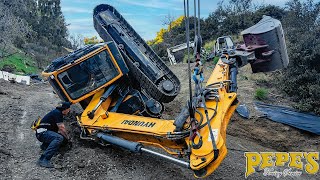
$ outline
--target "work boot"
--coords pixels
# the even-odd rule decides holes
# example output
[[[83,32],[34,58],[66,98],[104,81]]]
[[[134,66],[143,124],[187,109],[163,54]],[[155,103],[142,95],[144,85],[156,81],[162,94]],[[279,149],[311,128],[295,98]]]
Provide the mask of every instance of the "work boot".
[[[45,158],[46,157],[41,156],[38,161],[37,164],[42,167],[50,168],[54,168],[54,166],[50,161]]]

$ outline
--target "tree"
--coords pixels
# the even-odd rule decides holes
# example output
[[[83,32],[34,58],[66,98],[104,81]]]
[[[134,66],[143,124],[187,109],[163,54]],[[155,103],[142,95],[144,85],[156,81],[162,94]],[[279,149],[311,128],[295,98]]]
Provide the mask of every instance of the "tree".
[[[37,24],[36,31],[38,35],[38,38],[42,36],[47,38],[52,44],[59,46],[70,46],[70,43],[68,43],[67,38],[68,34],[67,33],[67,26],[65,22],[64,17],[61,11],[60,2],[60,0],[38,0],[38,5],[39,23]]]
[[[74,34],[69,36],[69,40],[71,44],[71,46],[73,50],[81,48],[85,43],[84,38],[81,34],[77,34],[77,35]]]
[[[25,20],[20,18],[20,17],[15,16],[10,10],[4,3],[0,2],[0,58],[7,57],[17,52],[13,49],[13,44],[16,39],[20,38],[23,42],[27,37],[32,31],[30,27]]]
[[[67,38],[68,36],[67,25],[62,14],[60,4],[60,0],[0,0],[0,59],[11,55],[15,53],[20,53],[21,56],[31,56],[40,69],[49,64],[51,60],[59,56],[65,55],[65,51],[63,47],[71,48],[71,44]]]
[[[284,17],[283,24],[285,30],[287,43],[288,53],[290,61],[289,66],[284,72],[281,78],[281,88],[298,103],[297,108],[304,111],[313,111],[320,114],[320,71],[320,62],[319,60],[320,54],[319,50],[320,46],[320,25],[319,20],[320,6],[320,2],[315,3],[311,0],[304,2],[297,0],[292,0],[287,3],[287,15]]]
[[[84,39],[84,43],[85,45],[92,44],[97,44],[102,42],[104,41],[100,39],[100,40],[96,37],[98,36],[94,36],[90,38],[89,37],[85,37]]]
[[[163,28],[162,27],[158,33],[157,31],[157,36],[156,36],[154,44],[158,44],[163,42],[164,38],[163,39],[165,32],[166,34],[167,30]]]
[[[164,19],[162,21],[162,25],[167,26],[168,26],[168,30],[170,31],[172,27],[171,28],[172,23],[175,19],[175,17],[169,13],[168,12],[168,16],[167,14]]]
[[[266,6],[262,6],[254,13],[253,18],[253,22],[256,23],[261,20],[262,16],[265,15],[270,16],[281,21],[282,21],[283,17],[286,15],[286,11],[282,8],[277,6],[272,5],[268,5]]]

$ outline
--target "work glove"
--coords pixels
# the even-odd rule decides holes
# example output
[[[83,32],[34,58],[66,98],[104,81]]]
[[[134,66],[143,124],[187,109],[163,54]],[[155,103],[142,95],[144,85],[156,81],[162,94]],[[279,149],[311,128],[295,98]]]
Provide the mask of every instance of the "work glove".
[[[202,78],[201,76],[199,81],[201,84],[204,80],[203,76]]]

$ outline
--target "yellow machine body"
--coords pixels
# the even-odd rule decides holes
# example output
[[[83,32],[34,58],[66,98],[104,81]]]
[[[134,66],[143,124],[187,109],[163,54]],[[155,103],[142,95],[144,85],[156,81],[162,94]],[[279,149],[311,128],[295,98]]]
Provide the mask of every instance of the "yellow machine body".
[[[86,99],[92,96],[82,115],[78,117],[78,123],[87,132],[92,135],[99,131],[105,131],[112,132],[112,135],[131,141],[141,143],[147,146],[153,146],[162,148],[171,155],[187,156],[186,151],[191,143],[190,138],[186,137],[181,140],[174,140],[168,137],[169,134],[174,134],[175,127],[174,120],[167,120],[130,114],[112,112],[108,112],[109,107],[115,103],[113,97],[108,97],[96,110],[92,119],[87,114],[92,111],[99,102],[106,88],[118,79],[123,76],[118,65],[107,45],[100,48],[59,69],[50,73],[42,73],[49,78],[57,78],[59,74],[74,66],[80,65],[80,63],[102,51],[107,51],[119,72],[117,76],[102,86],[88,93],[77,99],[72,99],[64,89],[65,87],[57,80],[58,84],[65,94],[68,100],[73,103],[77,103]],[[197,112],[194,119],[198,120],[203,117],[202,125],[205,126],[198,130],[203,142],[199,149],[192,149],[189,156],[190,162],[190,168],[195,171],[205,169],[205,174],[200,177],[205,177],[209,175],[218,167],[225,157],[227,153],[226,142],[226,129],[229,121],[237,105],[236,93],[229,93],[229,65],[219,61],[206,83],[207,85],[214,84],[211,88],[216,88],[219,100],[206,100],[205,105],[208,109],[208,116],[211,117],[210,124],[214,133],[214,140],[219,151],[218,157],[214,157],[213,147],[208,126],[204,125],[207,123],[204,107],[197,107]],[[194,142],[199,142],[199,136],[195,136]],[[190,122],[190,118],[186,123]]]
[[[160,147],[172,155],[186,155],[184,151],[191,144],[189,137],[184,138],[183,141],[172,140],[168,138],[168,134],[173,133],[175,128],[174,120],[167,120],[142,116],[112,112],[108,112],[108,109],[114,100],[110,97],[99,106],[96,111],[93,118],[89,118],[88,113],[92,111],[98,103],[105,90],[105,88],[111,84],[123,75],[120,70],[108,47],[105,46],[52,73],[43,75],[56,77],[59,73],[63,72],[102,51],[108,51],[113,62],[119,71],[119,75],[101,87],[77,99],[73,99],[68,96],[66,91],[64,91],[69,101],[73,103],[79,102],[91,96],[93,96],[81,115],[78,119],[79,125],[92,135],[98,131],[110,131],[113,135],[127,140],[141,143],[145,145]],[[236,93],[228,93],[229,81],[229,65],[219,61],[212,73],[206,84],[215,84],[212,88],[217,89],[219,100],[208,100],[204,103],[208,109],[208,116],[212,118],[210,122],[214,135],[214,140],[219,151],[219,156],[214,158],[213,148],[208,126],[205,126],[199,130],[203,143],[199,149],[191,149],[190,160],[190,168],[195,171],[205,169],[206,171],[205,175],[200,177],[205,177],[209,175],[218,167],[225,157],[227,153],[226,142],[226,129],[229,121],[237,105],[236,97]],[[200,119],[200,115],[206,117],[203,107],[197,107],[198,113],[195,114],[195,119]],[[199,136],[195,136],[194,142],[199,142]],[[203,118],[202,124],[208,123],[206,118]],[[65,88],[59,83],[58,83],[61,89]]]
[[[196,84],[194,95],[190,99],[186,108],[173,120],[160,119],[163,109],[162,103],[169,103],[177,96],[180,90],[180,81],[175,75],[136,32],[114,7],[104,4],[100,4],[94,10],[93,16],[95,28],[105,43],[87,46],[73,52],[66,56],[54,60],[43,73],[48,79],[53,88],[62,100],[80,104],[83,109],[82,114],[76,118],[82,130],[81,138],[117,145],[135,152],[145,152],[171,161],[193,170],[195,177],[201,178],[206,177],[213,173],[227,155],[226,138],[226,130],[230,119],[238,104],[237,95],[237,69],[249,63],[255,64],[254,52],[240,53],[234,49],[226,50],[222,49],[219,60],[203,88],[203,83]],[[153,146],[164,149],[170,156],[165,155],[146,149],[145,146]],[[263,72],[270,70],[268,64],[273,57],[271,53],[262,67]],[[266,45],[260,45],[258,49],[265,48],[264,50],[270,52]],[[282,60],[276,58],[273,62],[278,62]],[[222,37],[221,42],[225,41],[226,37]],[[283,47],[281,51],[287,51]]]

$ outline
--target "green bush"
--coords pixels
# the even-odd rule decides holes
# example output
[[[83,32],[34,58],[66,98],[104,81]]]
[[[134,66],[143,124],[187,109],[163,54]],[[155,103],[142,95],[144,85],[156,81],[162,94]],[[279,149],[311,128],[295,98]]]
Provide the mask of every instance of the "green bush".
[[[320,55],[319,48],[320,50],[320,25],[319,16],[320,2],[314,3],[312,1],[304,2],[293,0],[287,4],[288,8],[288,13],[284,18],[283,25],[286,35],[288,53],[290,61],[288,68],[284,70],[277,86],[280,88],[294,101],[298,103],[295,107],[302,111],[311,111],[320,114],[320,100],[320,63],[319,59]]]
[[[214,63],[216,65],[220,58],[218,57],[214,57],[213,61],[213,65]]]
[[[215,40],[211,40],[213,41],[209,41],[205,43],[203,47],[204,47],[206,51],[211,52],[212,52],[215,44]]]
[[[260,100],[266,100],[268,97],[268,90],[264,88],[259,88],[257,89],[256,90],[255,95],[255,99]]]

